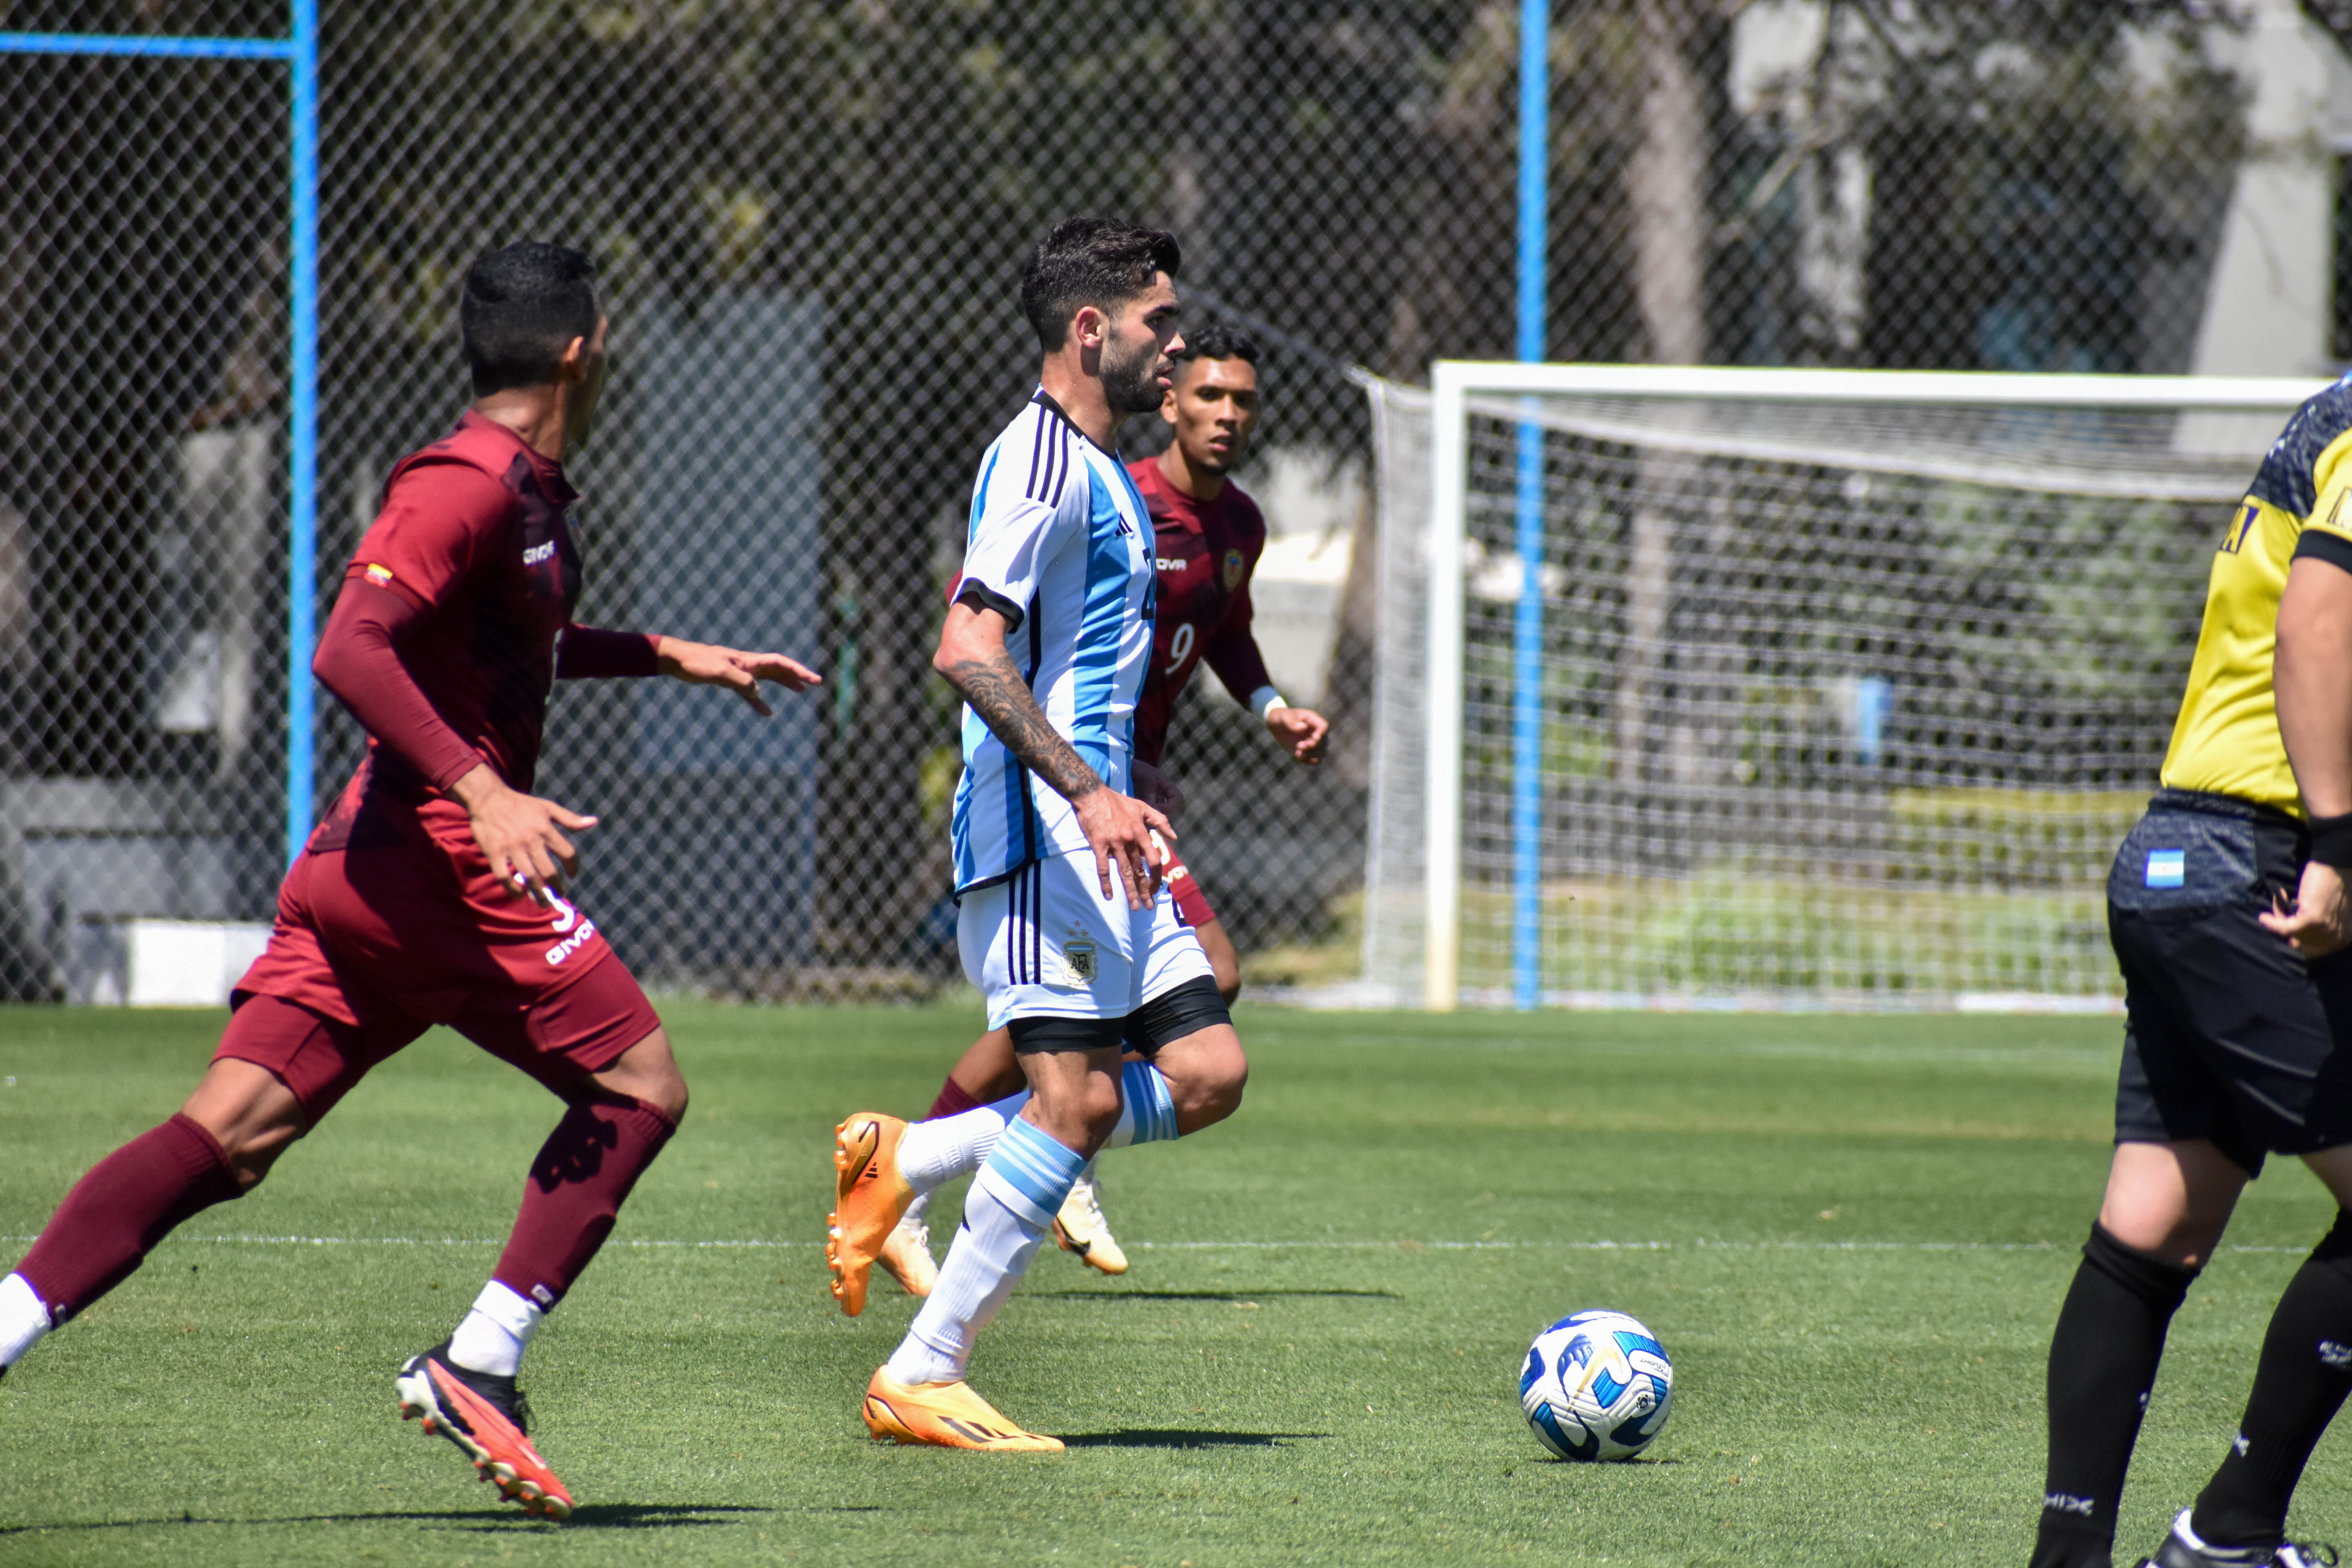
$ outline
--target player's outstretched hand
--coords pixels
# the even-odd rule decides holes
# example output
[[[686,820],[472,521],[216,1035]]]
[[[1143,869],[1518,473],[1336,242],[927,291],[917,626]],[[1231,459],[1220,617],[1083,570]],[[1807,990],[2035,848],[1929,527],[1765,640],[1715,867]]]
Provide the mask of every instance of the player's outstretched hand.
[[[772,710],[760,693],[760,681],[772,681],[795,693],[820,682],[819,674],[781,653],[746,651],[662,637],[657,654],[661,672],[689,683],[724,686],[737,692],[761,717],[772,716]]]
[[[1321,715],[1312,710],[1278,705],[1266,710],[1265,721],[1269,731],[1300,763],[1317,765],[1322,758],[1329,727],[1328,721]]]
[[[456,781],[450,791],[467,809],[473,833],[495,876],[503,884],[545,906],[562,890],[564,878],[578,874],[578,853],[562,829],[583,830],[596,826],[598,819],[572,812],[555,803],[512,789],[485,763]]]
[[[2337,869],[2313,860],[2304,867],[2296,896],[2291,902],[2282,891],[2274,893],[2272,910],[2258,916],[2264,928],[2287,939],[2305,958],[2316,958],[2352,943],[2352,902],[2347,902],[2343,877]]]
[[[1172,843],[1178,837],[1164,813],[1147,804],[1102,784],[1073,803],[1076,816],[1097,858],[1100,889],[1107,900],[1115,896],[1112,868],[1115,862],[1131,911],[1149,908],[1160,882],[1160,849],[1152,843],[1155,832]]]
[[[1171,815],[1182,811],[1187,798],[1172,778],[1152,764],[1136,759],[1130,765],[1137,796],[1150,805]]]

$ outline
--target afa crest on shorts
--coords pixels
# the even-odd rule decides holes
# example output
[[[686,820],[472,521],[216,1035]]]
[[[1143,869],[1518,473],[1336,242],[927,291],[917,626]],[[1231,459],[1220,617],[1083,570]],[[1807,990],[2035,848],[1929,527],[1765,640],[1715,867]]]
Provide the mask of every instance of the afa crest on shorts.
[[[1074,931],[1061,949],[1061,984],[1076,986],[1090,985],[1097,975],[1097,948],[1094,942]]]

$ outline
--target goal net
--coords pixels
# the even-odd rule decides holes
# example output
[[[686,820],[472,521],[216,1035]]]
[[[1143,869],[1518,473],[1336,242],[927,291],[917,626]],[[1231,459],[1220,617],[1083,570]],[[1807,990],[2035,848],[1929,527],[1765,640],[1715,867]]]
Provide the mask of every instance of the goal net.
[[[2105,935],[2104,879],[2114,847],[2153,789],[2199,628],[2210,552],[2285,416],[2322,384],[2294,381],[1441,363],[1431,392],[1372,386],[1381,468],[1380,646],[1366,889],[1366,999],[1409,1005],[2109,1008],[2120,988]]]

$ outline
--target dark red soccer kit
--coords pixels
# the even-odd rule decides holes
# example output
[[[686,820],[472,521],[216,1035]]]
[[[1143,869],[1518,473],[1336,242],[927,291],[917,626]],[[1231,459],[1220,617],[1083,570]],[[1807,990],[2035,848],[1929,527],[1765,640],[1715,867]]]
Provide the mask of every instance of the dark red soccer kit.
[[[664,1110],[588,1081],[660,1026],[638,985],[573,905],[541,906],[493,876],[448,785],[485,761],[519,790],[531,787],[552,679],[656,673],[654,639],[572,626],[581,561],[563,510],[575,498],[559,468],[506,428],[469,413],[450,435],[403,460],[387,483],[383,509],[352,562],[313,668],[372,735],[366,759],[284,879],[270,944],[236,987],[233,1016],[215,1057],[257,1064],[286,1083],[312,1127],[371,1068],[442,1022],[545,1083],[571,1105],[532,1164],[517,1222],[493,1277],[521,1297],[551,1308],[596,1252],[635,1181],[676,1129]],[[244,1189],[223,1148],[184,1111],[113,1152],[78,1183],[18,1268],[59,1324],[127,1276],[173,1226]]]
[[[659,1026],[651,1005],[585,916],[562,899],[545,908],[493,874],[449,785],[485,761],[518,791],[532,788],[547,700],[555,678],[656,673],[653,638],[573,626],[582,565],[564,510],[577,499],[559,467],[503,426],[469,412],[450,435],[402,460],[388,479],[382,511],[354,553],[315,665],[320,677],[371,733],[366,758],[283,882],[269,948],[238,984],[239,996],[278,998],[337,1027],[296,1029],[279,1008],[240,1009],[216,1054],[260,1064],[288,1081],[314,1123],[367,1069],[440,1022],[554,1087],[603,1068]]]
[[[1128,466],[1154,521],[1157,579],[1152,662],[1136,711],[1134,755],[1150,765],[1160,764],[1173,706],[1199,665],[1205,661],[1237,700],[1244,701],[1272,682],[1252,633],[1251,577],[1266,543],[1266,526],[1255,502],[1229,480],[1214,500],[1203,501],[1183,493],[1167,480],[1153,458]],[[1197,928],[1217,919],[1197,881],[1179,857],[1164,868],[1181,920]]]

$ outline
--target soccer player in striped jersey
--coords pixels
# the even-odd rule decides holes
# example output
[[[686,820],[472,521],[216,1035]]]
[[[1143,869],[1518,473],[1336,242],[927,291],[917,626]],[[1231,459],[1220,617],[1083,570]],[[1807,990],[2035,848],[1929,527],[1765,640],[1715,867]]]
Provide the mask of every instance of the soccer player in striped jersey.
[[[2309,399],[2288,423],[2225,529],[2211,567],[2202,628],[2156,797],[2116,856],[2107,885],[2110,932],[2126,983],[2127,1022],[2117,1097],[2116,1148],[2103,1201],[2053,1333],[2048,1373],[2049,1450],[2033,1568],[2108,1568],[2123,1483],[2172,1317],[2221,1239],[2240,1194],[2271,1152],[2300,1157],[2340,1205],[2334,1226],[2292,1277],[2273,1312],[2240,1426],[2216,1473],[2149,1561],[2165,1568],[2300,1568],[2324,1559],[2284,1539],[2289,1501],[2313,1448],[2352,1386],[2352,958],[2344,868],[2352,866],[2352,380]]]
[[[974,1342],[1021,1278],[1078,1173],[1098,1148],[1179,1137],[1222,1121],[1239,1104],[1247,1066],[1199,940],[1177,920],[1160,861],[1175,833],[1163,813],[1131,796],[1133,724],[1151,647],[1153,529],[1145,501],[1110,448],[1118,420],[1160,405],[1178,350],[1175,239],[1098,217],[1056,225],[1024,266],[1019,297],[1043,351],[1038,389],[982,459],[962,573],[933,664],[964,697],[964,768],[952,816],[961,956],[996,1027],[1007,1028],[1029,1089],[995,1106],[913,1128],[895,1117],[859,1111],[836,1129],[836,1204],[826,1242],[835,1296],[852,1316],[862,1310],[871,1267],[914,1194],[957,1174],[976,1174],[957,1238],[907,1337],[868,1384],[863,1415],[877,1438],[990,1451],[1059,1450],[1060,1441],[1014,1426],[964,1381]]]
[[[1201,664],[1213,668],[1231,695],[1260,716],[1273,739],[1303,764],[1320,762],[1329,726],[1319,713],[1287,705],[1276,690],[1252,631],[1251,579],[1268,536],[1260,509],[1228,476],[1246,456],[1259,415],[1258,346],[1247,334],[1213,324],[1187,333],[1160,415],[1173,433],[1164,452],[1128,466],[1154,521],[1157,596],[1150,670],[1138,706],[1135,753],[1141,795],[1162,810],[1181,810],[1181,792],[1158,773],[1174,705]],[[1018,1091],[1023,1079],[1008,1032],[992,1028],[976,1040],[950,1072],[928,1116],[934,1120],[970,1111]],[[1107,1275],[1125,1273],[1128,1262],[1104,1215],[1091,1164],[1055,1218],[1056,1244]],[[1180,919],[1199,939],[1229,1006],[1241,988],[1234,945],[1199,883],[1181,857],[1171,855],[1162,868]],[[927,1194],[910,1206],[879,1261],[911,1294],[926,1294],[937,1271],[929,1249]]]

